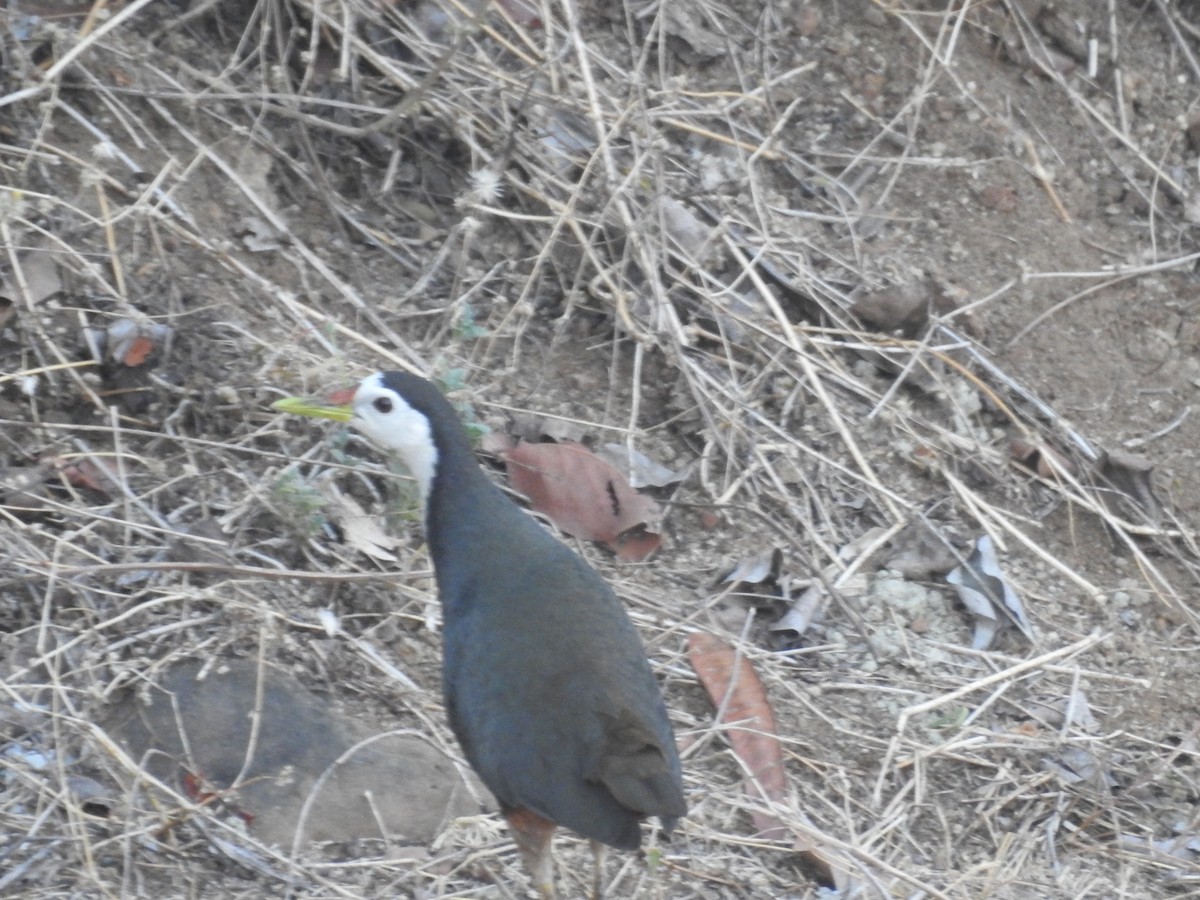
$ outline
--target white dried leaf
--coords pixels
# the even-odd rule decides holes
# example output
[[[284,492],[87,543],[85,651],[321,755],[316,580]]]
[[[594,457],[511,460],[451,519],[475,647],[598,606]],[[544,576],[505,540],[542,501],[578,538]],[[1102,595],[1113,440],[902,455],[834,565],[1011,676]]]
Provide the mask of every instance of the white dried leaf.
[[[827,598],[823,586],[815,581],[795,600],[785,614],[769,628],[772,632],[793,631],[798,635],[804,634],[822,612]]]
[[[1056,759],[1047,758],[1043,760],[1046,767],[1053,772],[1066,784],[1074,784],[1087,783],[1094,787],[1111,788],[1117,785],[1116,779],[1095,754],[1085,748],[1073,745],[1067,745]]]
[[[142,339],[147,339],[154,348],[160,347],[168,340],[172,333],[171,327],[164,324],[129,318],[113,319],[105,328],[84,328],[85,340],[94,358],[99,362],[103,362],[107,359],[128,364],[127,358],[137,342]]]
[[[662,27],[665,32],[684,41],[694,53],[701,57],[711,59],[721,56],[727,52],[726,44],[710,27],[708,19],[709,14],[704,5],[698,2],[688,2],[672,2],[664,4],[660,7],[656,4],[655,8],[661,8],[662,16]]]
[[[729,574],[722,579],[723,583],[737,584],[735,583],[759,584],[769,580],[777,580],[782,563],[782,551],[778,548],[770,548],[758,554],[742,559]]]
[[[266,252],[280,249],[286,244],[286,237],[283,232],[261,217],[255,216],[247,216],[235,222],[235,232],[241,237],[246,248],[252,252]]]
[[[639,489],[647,486],[660,487],[681,481],[683,475],[663,466],[644,454],[618,443],[606,443],[597,451],[597,455],[603,459],[627,477],[632,486]]]
[[[681,202],[671,197],[663,197],[659,205],[664,230],[667,236],[677,245],[685,259],[698,264],[703,263],[702,252],[713,229],[701,222],[694,212]]]
[[[771,632],[794,631],[799,635],[805,633],[810,626],[821,618],[828,603],[829,595],[824,584],[835,585],[839,595],[845,598],[857,598],[865,595],[869,587],[869,579],[861,569],[848,577],[842,563],[828,565],[822,570],[820,578],[815,578],[792,602],[786,613],[770,627]],[[847,562],[856,559],[873,546],[884,532],[884,528],[873,528],[838,549],[838,559]],[[798,588],[800,584],[785,584],[784,596],[790,596],[793,588]]]
[[[335,637],[343,631],[339,620],[336,614],[331,609],[323,608],[316,613],[318,620],[328,637]]]
[[[329,513],[341,528],[345,542],[370,558],[385,562],[394,562],[398,559],[391,551],[399,545],[399,541],[387,534],[378,518],[369,516],[355,499],[342,493],[330,482],[326,482],[322,487],[322,492],[330,502]]]
[[[57,261],[49,250],[35,249],[21,255],[18,261],[20,268],[20,280],[14,271],[6,275],[0,285],[0,295],[13,301],[26,300],[30,306],[38,304],[62,290],[63,286]],[[25,290],[21,286],[23,281]]]
[[[1004,577],[999,565],[991,538],[987,535],[983,535],[965,564],[958,566],[946,576],[946,580],[955,586],[959,597],[976,622],[972,644],[973,649],[988,649],[1002,623],[1001,615],[1016,624],[1029,640],[1033,641],[1033,630],[1027,618],[1019,597]]]

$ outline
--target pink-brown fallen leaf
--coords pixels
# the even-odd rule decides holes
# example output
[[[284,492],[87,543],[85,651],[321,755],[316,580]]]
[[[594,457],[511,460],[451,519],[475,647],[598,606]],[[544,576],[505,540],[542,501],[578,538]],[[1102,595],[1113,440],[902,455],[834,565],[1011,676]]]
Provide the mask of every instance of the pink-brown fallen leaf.
[[[116,467],[104,460],[87,458],[67,463],[57,459],[59,475],[73,486],[85,488],[110,497],[114,495],[114,489],[120,485],[120,477]]]
[[[662,539],[660,534],[651,532],[640,526],[636,526],[621,534],[613,541],[606,542],[620,560],[628,562],[639,562],[645,560],[661,546]]]
[[[124,365],[134,367],[143,365],[155,348],[154,342],[147,336],[139,335],[130,342],[119,361]]]
[[[763,685],[750,661],[738,655],[728,643],[711,634],[695,633],[688,638],[689,661],[717,709],[723,711],[720,722],[727,723],[725,730],[734,752],[746,770],[745,789],[750,796],[781,804],[787,800],[788,784],[781,743],[777,736],[775,720]],[[835,850],[820,846],[820,830],[797,810],[795,816],[806,824],[808,833],[798,833],[793,837],[792,849],[810,876],[824,886],[849,893],[854,881],[849,863]],[[769,840],[785,840],[791,831],[774,813],[752,810],[751,817],[758,837]]]
[[[163,346],[172,334],[171,326],[139,319],[121,318],[110,321],[104,328],[84,328],[85,338],[96,359],[102,362],[110,360],[124,367],[135,369],[146,365],[156,350]]]
[[[773,803],[781,803],[787,800],[788,784],[781,743],[777,737],[775,719],[763,685],[750,661],[738,655],[732,646],[714,635],[694,632],[688,639],[688,658],[714,705],[722,712],[720,720],[734,752],[745,770],[745,790],[751,797]],[[789,830],[775,814],[752,809],[751,816],[758,837],[774,841],[787,837]]]
[[[607,544],[623,559],[633,561],[644,559],[660,545],[661,537],[642,528],[654,518],[658,508],[653,500],[638,493],[616,469],[580,444],[564,443],[522,443],[503,454],[510,481],[514,489],[525,496],[535,510],[547,516],[558,528],[570,535]]]

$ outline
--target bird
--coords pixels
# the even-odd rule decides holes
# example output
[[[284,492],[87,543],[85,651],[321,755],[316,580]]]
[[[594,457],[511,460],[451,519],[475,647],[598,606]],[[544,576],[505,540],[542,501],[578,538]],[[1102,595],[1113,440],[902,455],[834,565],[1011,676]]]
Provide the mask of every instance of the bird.
[[[667,710],[638,633],[618,597],[597,571],[502,491],[480,467],[466,431],[452,405],[431,381],[407,371],[376,372],[322,405],[294,397],[275,402],[276,410],[348,423],[384,452],[398,456],[415,480],[423,502],[425,533],[443,613],[443,695],[449,722],[468,762],[495,796],[537,893],[545,900],[556,898],[552,835],[560,825],[590,840],[594,858],[592,897],[601,897],[605,847],[636,851],[642,843],[641,820],[657,816],[666,836],[687,812],[680,761]]]

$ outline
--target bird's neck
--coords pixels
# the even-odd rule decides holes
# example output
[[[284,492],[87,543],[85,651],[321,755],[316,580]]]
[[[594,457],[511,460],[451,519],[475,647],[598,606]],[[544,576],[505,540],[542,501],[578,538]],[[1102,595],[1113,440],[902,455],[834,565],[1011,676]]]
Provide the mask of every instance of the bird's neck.
[[[422,442],[404,446],[400,451],[400,456],[405,466],[416,482],[423,502],[428,503],[433,484],[439,465],[439,454],[434,444],[430,442]]]
[[[450,434],[434,436],[437,449],[433,471],[424,497],[426,533],[443,603],[453,604],[466,595],[465,585],[472,583],[492,567],[504,565],[502,544],[512,532],[511,519],[514,513],[522,517],[526,516],[507,499],[481,468],[466,437],[457,427]]]

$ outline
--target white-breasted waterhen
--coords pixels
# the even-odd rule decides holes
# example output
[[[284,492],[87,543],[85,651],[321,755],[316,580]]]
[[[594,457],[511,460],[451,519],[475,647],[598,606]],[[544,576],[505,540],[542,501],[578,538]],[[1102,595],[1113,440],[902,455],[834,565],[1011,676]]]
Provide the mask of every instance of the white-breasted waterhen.
[[[503,494],[478,465],[466,432],[452,406],[430,381],[401,371],[369,375],[353,392],[340,392],[327,407],[292,398],[274,404],[282,411],[349,422],[380,448],[398,454],[418,483],[424,501],[426,532],[444,614],[444,695],[450,723],[470,763],[496,797],[542,898],[555,897],[551,836],[556,825],[564,826],[590,839],[597,859],[592,894],[599,895],[604,845],[635,851],[641,845],[641,819],[657,815],[667,833],[686,811],[679,758],[662,697],[633,624],[613,591],[594,569]]]

